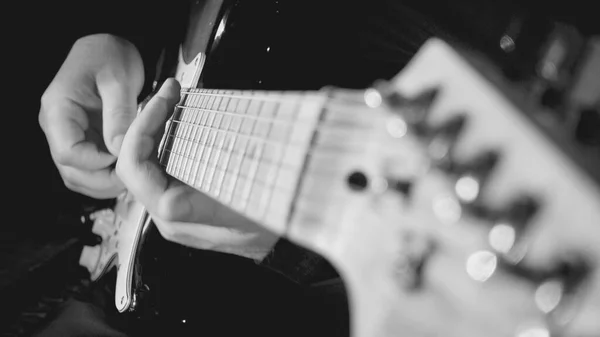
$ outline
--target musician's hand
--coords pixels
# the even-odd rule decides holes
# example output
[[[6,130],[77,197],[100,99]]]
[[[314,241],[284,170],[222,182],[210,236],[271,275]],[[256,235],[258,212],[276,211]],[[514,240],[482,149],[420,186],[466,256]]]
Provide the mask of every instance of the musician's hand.
[[[230,253],[258,260],[264,258],[276,242],[277,236],[267,231],[255,223],[248,220],[218,203],[212,199],[164,173],[157,160],[157,147],[160,140],[157,136],[163,131],[166,119],[179,100],[180,86],[176,80],[168,79],[132,124],[125,137],[117,164],[117,173],[127,188],[148,210],[162,235],[167,239],[190,247]]]
[[[39,123],[46,136],[52,157],[61,175],[66,186],[70,189],[94,198],[112,198],[124,191],[124,186],[114,172],[114,165],[121,146],[122,138],[135,116],[137,108],[137,98],[142,88],[144,80],[144,71],[141,57],[135,46],[126,40],[105,34],[87,36],[78,40],[73,46],[66,59],[42,97]]]

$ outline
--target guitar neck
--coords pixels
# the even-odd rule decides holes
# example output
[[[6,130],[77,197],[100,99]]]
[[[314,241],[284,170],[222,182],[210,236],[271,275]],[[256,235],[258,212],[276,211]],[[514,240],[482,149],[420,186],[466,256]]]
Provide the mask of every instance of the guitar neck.
[[[239,91],[208,89],[183,89],[180,102],[176,107],[163,139],[160,162],[169,175],[206,194],[253,220],[276,227],[284,226],[290,215],[291,208],[300,182],[306,157],[310,150],[315,130],[320,120],[327,98],[326,92],[291,92]]]

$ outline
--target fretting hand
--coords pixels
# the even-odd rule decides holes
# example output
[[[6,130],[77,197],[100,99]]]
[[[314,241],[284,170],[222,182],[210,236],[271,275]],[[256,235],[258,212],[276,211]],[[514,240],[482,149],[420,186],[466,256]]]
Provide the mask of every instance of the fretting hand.
[[[157,154],[158,144],[167,118],[180,98],[180,85],[175,79],[168,79],[131,125],[125,136],[117,164],[117,174],[134,197],[144,205],[152,217],[162,235],[168,240],[194,248],[211,250],[234,254],[260,260],[268,254],[277,240],[277,236],[219,203],[202,193],[165,174],[163,169],[158,165]]]

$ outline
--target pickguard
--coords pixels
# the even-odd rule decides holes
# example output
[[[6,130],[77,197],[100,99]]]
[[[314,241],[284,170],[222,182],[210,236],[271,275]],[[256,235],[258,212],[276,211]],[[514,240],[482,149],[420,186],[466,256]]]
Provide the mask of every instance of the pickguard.
[[[184,50],[182,45],[179,49],[178,58],[178,62],[175,74],[175,77],[179,82],[182,88],[192,88],[196,87],[200,77],[204,64],[206,58],[204,53],[200,52],[194,57],[190,63],[186,63],[184,59]]]
[[[102,244],[93,247],[85,246],[80,259],[80,264],[88,269],[92,280],[96,280],[109,271],[115,265],[117,269],[117,275],[115,293],[115,305],[119,312],[126,312],[134,303],[133,286],[133,276],[135,265],[136,252],[145,227],[149,221],[144,206],[136,201],[130,193],[126,192],[118,198],[115,210],[107,209],[93,213],[91,217],[94,221],[92,232],[102,237]],[[205,53],[198,53],[190,63],[185,63],[183,55],[183,47],[180,46],[175,77],[180,83],[182,87],[195,87],[200,76],[205,58]]]
[[[84,247],[79,261],[80,265],[86,267],[90,273],[91,279],[95,281],[109,271],[115,265],[117,269],[117,276],[115,292],[115,306],[120,312],[124,312],[131,306],[133,299],[131,288],[136,249],[146,222],[145,211],[144,207],[127,192],[118,197],[115,210],[105,209],[94,213],[90,216],[94,221],[92,232],[102,237],[102,243],[92,247],[88,246]]]
[[[116,266],[117,270],[115,293],[115,305],[119,312],[125,312],[135,307],[134,282],[133,278],[136,261],[136,255],[145,230],[151,225],[151,221],[143,205],[135,200],[131,194],[127,192],[118,197],[115,210],[107,209],[93,213],[91,217],[94,221],[92,232],[102,237],[102,243],[93,247],[87,246],[83,249],[79,263],[88,269],[92,280],[97,280],[109,271],[112,267]],[[179,47],[174,76],[179,82],[182,88],[193,88],[197,87],[206,59],[206,49],[223,1],[219,0],[196,1],[192,6],[190,13],[190,21],[194,23],[188,27],[187,37]]]

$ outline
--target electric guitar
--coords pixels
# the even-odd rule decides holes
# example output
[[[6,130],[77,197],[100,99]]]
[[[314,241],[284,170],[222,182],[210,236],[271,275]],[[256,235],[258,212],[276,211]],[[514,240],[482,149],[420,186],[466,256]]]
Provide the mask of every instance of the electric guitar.
[[[189,37],[201,46],[194,54],[180,48],[175,76],[182,83],[182,99],[172,115],[161,144],[160,161],[167,173],[285,238],[326,258],[337,268],[348,290],[352,336],[555,336],[597,336],[600,331],[600,157],[594,150],[586,151],[572,145],[532,114],[540,108],[522,102],[495,77],[486,76],[478,66],[442,40],[430,39],[396,77],[364,90],[328,88],[312,91],[239,90],[222,78],[211,82],[209,76],[235,49],[217,51],[220,41],[226,38],[230,13],[217,2],[196,19],[210,27],[211,36]],[[93,231],[104,239],[100,245],[84,248],[80,260],[95,281],[116,267],[115,307],[121,312],[136,311],[145,292],[143,250],[159,236],[143,206],[126,193],[118,199],[116,208],[95,212]],[[262,53],[278,52],[266,46]]]

